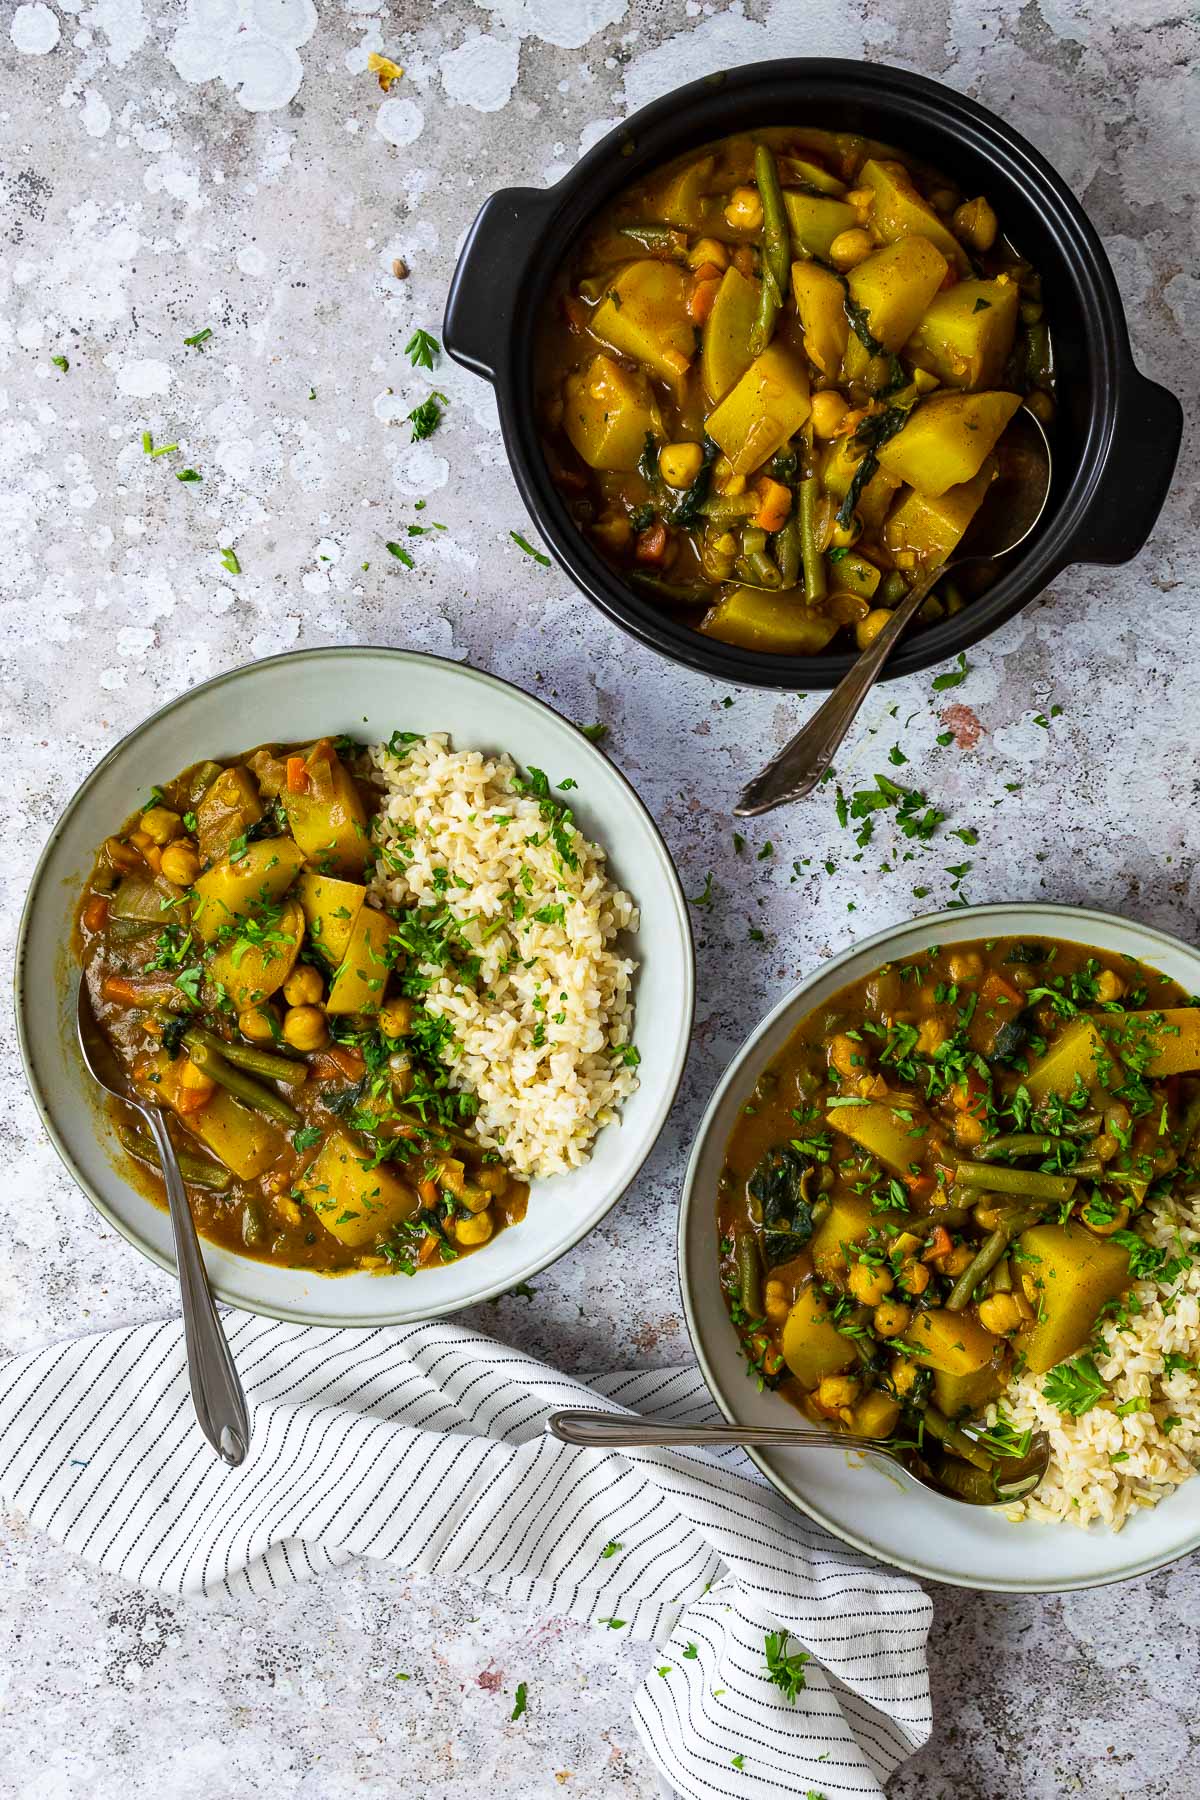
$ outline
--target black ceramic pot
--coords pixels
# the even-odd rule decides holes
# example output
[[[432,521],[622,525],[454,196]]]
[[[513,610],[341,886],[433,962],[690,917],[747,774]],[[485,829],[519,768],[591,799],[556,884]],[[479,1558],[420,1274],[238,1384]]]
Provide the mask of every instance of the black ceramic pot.
[[[574,524],[548,474],[533,407],[535,328],[540,301],[564,253],[597,209],[631,181],[692,147],[735,132],[788,123],[862,132],[947,170],[966,193],[986,193],[1014,244],[1040,271],[1059,380],[1053,493],[1041,527],[988,590],[952,619],[910,633],[888,665],[887,676],[902,676],[944,660],[974,643],[1016,613],[1072,563],[1116,564],[1132,558],[1145,542],[1166,497],[1182,433],[1182,411],[1174,395],[1140,375],[1132,359],[1121,298],[1103,248],[1083,209],[1043,157],[995,115],[935,82],[885,66],[821,59],[796,59],[743,67],[685,86],[645,108],[600,142],[554,188],[501,190],[485,202],[465,243],[448,296],[443,335],[448,352],[495,387],[508,459],[526,507],[553,553],[583,592],[626,631],[670,658],[727,682],[808,691],[836,686],[854,659],[847,651],[808,657],[775,656],[723,644],[691,630],[626,584]]]

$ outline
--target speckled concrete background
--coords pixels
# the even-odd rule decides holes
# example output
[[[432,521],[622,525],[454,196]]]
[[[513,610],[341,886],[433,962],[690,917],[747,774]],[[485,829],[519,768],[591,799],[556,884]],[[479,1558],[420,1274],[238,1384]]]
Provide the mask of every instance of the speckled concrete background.
[[[948,837],[882,875],[888,833],[858,863],[825,798],[774,818],[736,855],[727,804],[804,711],[791,699],[720,691],[630,645],[508,537],[527,525],[508,474],[487,388],[449,366],[414,374],[401,350],[416,325],[436,330],[457,245],[493,186],[551,181],[613,121],[679,82],[731,63],[812,52],[899,62],[939,77],[1013,119],[1083,196],[1119,272],[1140,365],[1196,407],[1200,247],[1195,25],[1167,0],[785,0],[719,9],[690,0],[450,0],[425,6],[304,0],[7,0],[1,9],[0,520],[4,602],[1,908],[6,956],[34,859],[54,817],[94,761],[157,704],[213,672],[302,643],[397,642],[475,661],[610,729],[609,747],[663,824],[692,894],[714,873],[715,904],[699,916],[700,1005],[694,1053],[676,1117],[637,1190],[574,1256],[475,1322],[573,1370],[686,1358],[673,1266],[673,1209],[684,1151],[704,1097],[735,1043],[796,975],[859,935],[963,893],[975,902],[1035,895],[1117,908],[1186,935],[1195,931],[1195,479],[1181,475],[1150,547],[1130,569],[1078,570],[974,654],[968,679],[949,695],[914,677],[879,697],[850,772],[867,778],[898,742],[917,782],[978,844]],[[11,1519],[3,1535],[0,1792],[26,1800],[352,1795],[650,1796],[658,1790],[628,1721],[628,1699],[649,1652],[458,1588],[359,1569],[259,1606],[161,1603],[60,1557]],[[1193,1562],[1119,1589],[1039,1602],[940,1591],[932,1655],[939,1719],[934,1742],[892,1784],[896,1800],[1180,1796],[1198,1793],[1194,1659],[1200,1574]],[[172,1286],[96,1219],[39,1132],[6,1025],[0,1095],[6,1175],[0,1278],[4,1348],[173,1309]],[[447,526],[406,571],[381,552],[421,497]],[[433,442],[411,446],[403,415],[436,384],[449,401]],[[378,47],[408,71],[386,100],[364,66]],[[516,1681],[529,1685],[529,1715],[508,1722]],[[244,573],[224,571],[218,548],[233,544]],[[147,459],[142,431],[179,454]]]

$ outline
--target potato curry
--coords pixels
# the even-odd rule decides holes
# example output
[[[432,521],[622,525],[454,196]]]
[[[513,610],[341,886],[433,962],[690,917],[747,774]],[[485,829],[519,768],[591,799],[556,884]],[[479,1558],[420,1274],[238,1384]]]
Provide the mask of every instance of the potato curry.
[[[964,196],[949,179],[860,136],[803,129],[774,129],[729,138],[686,155],[627,189],[597,217],[556,278],[539,332],[538,403],[549,467],[577,523],[602,555],[649,597],[713,638],[768,653],[819,654],[843,633],[865,649],[920,571],[949,559],[995,477],[997,440],[1023,399],[1045,423],[1053,416],[1051,355],[1037,272],[1010,245],[986,196]],[[947,577],[923,607],[927,622],[959,610],[966,591]]]
[[[975,1438],[963,1432],[1022,1370],[1041,1375],[1083,1350],[1102,1316],[1119,1307],[1129,1283],[1163,1259],[1137,1232],[1138,1210],[1189,1177],[1200,1152],[1200,1008],[1166,977],[1135,961],[1063,941],[999,939],[932,948],[843,989],[804,1020],[762,1076],[729,1139],[718,1199],[722,1287],[752,1375],[779,1390],[813,1421],[899,1442],[962,1492],[986,1493],[1001,1459],[1021,1450],[1001,1424]]]
[[[428,979],[418,970],[440,940],[425,913],[382,909],[367,885],[380,852],[370,829],[381,800],[362,747],[327,739],[295,747],[266,746],[238,758],[200,763],[152,793],[142,810],[102,846],[77,915],[79,953],[117,1074],[137,1095],[166,1109],[197,1227],[228,1249],[305,1270],[395,1269],[408,1273],[469,1252],[524,1215],[527,1191],[471,1133],[476,1100],[453,1084],[442,1056],[450,1028],[420,1004]],[[153,1146],[131,1111],[115,1120],[119,1138],[158,1198],[161,1194]]]

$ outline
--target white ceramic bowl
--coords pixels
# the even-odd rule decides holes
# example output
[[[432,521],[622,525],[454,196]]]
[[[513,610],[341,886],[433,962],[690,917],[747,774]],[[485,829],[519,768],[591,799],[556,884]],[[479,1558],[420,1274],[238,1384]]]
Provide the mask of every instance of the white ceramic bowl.
[[[574,776],[573,809],[583,831],[607,849],[612,877],[635,898],[642,922],[630,949],[636,960],[634,1041],[640,1053],[640,1087],[623,1107],[622,1120],[599,1133],[589,1164],[570,1175],[534,1184],[526,1219],[473,1256],[408,1277],[354,1273],[334,1278],[272,1266],[204,1243],[205,1264],[219,1299],[247,1310],[312,1324],[372,1326],[443,1315],[503,1292],[534,1275],[585,1237],[634,1180],[667,1117],[682,1074],[693,1016],[694,960],[686,903],[664,842],[630,784],[581,732],[542,703],[497,678],[430,656],[386,649],[338,648],[295,653],[238,669],[191,691],[147,720],[120,743],[86,780],[59,821],[38,865],[20,928],[16,985],[19,1040],[33,1096],[60,1155],[102,1214],[139,1249],[166,1268],[175,1268],[168,1217],[123,1177],[119,1149],[75,1047],[70,942],[72,912],[100,841],[131,814],[152,785],[206,756],[232,755],[258,744],[345,732],[365,742],[386,739],[394,729],[449,732],[456,747],[508,751],[520,765],[545,768],[553,781]]]
[[[837,1451],[749,1450],[766,1477],[785,1497],[846,1541],[889,1563],[930,1578],[972,1588],[1041,1592],[1093,1586],[1149,1572],[1200,1545],[1200,1477],[1184,1484],[1155,1508],[1139,1513],[1119,1533],[1010,1521],[992,1509],[967,1507],[925,1491],[874,1462],[858,1467]],[[776,1393],[758,1392],[748,1375],[719,1287],[716,1218],[717,1182],[729,1133],[759,1074],[806,1014],[886,961],[915,954],[929,945],[1008,935],[1058,937],[1141,958],[1194,993],[1200,991],[1200,953],[1163,933],[1109,915],[1069,906],[1009,904],[975,907],[934,915],[885,931],[834,958],[785,997],[743,1044],[708,1103],[688,1169],[679,1222],[681,1284],[686,1316],[700,1366],[726,1418],[745,1423],[804,1425],[803,1417]]]

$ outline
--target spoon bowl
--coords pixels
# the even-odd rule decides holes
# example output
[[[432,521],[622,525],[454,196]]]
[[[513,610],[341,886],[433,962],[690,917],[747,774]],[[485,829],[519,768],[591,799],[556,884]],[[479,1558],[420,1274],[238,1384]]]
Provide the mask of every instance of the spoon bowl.
[[[1050,447],[1041,423],[1026,405],[1015,413],[996,446],[997,473],[951,559],[928,570],[912,587],[879,634],[809,721],[744,789],[733,811],[736,818],[757,816],[810,794],[826,773],[839,746],[894,647],[933,587],[950,571],[971,562],[1000,560],[1027,540],[1044,513],[1051,489],[1052,469]]]
[[[244,1394],[210,1291],[195,1226],[174,1147],[162,1110],[130,1094],[119,1082],[114,1059],[97,1021],[86,973],[79,977],[76,1016],[78,1042],[85,1068],[103,1091],[140,1116],[152,1137],[161,1166],[175,1242],[191,1393],[200,1427],[222,1461],[232,1468],[242,1464],[250,1444],[250,1421]]]
[[[725,1445],[784,1446],[801,1450],[822,1449],[872,1456],[885,1461],[915,1483],[955,1502],[973,1506],[1007,1505],[1028,1497],[1041,1482],[1049,1463],[1049,1440],[1043,1432],[1033,1435],[1024,1456],[989,1458],[980,1446],[980,1461],[991,1460],[989,1471],[955,1456],[941,1454],[937,1446],[928,1441],[918,1446],[810,1426],[748,1426],[733,1424],[679,1425],[648,1421],[631,1414],[568,1409],[554,1412],[546,1420],[546,1434],[579,1447],[602,1449],[674,1448]]]

